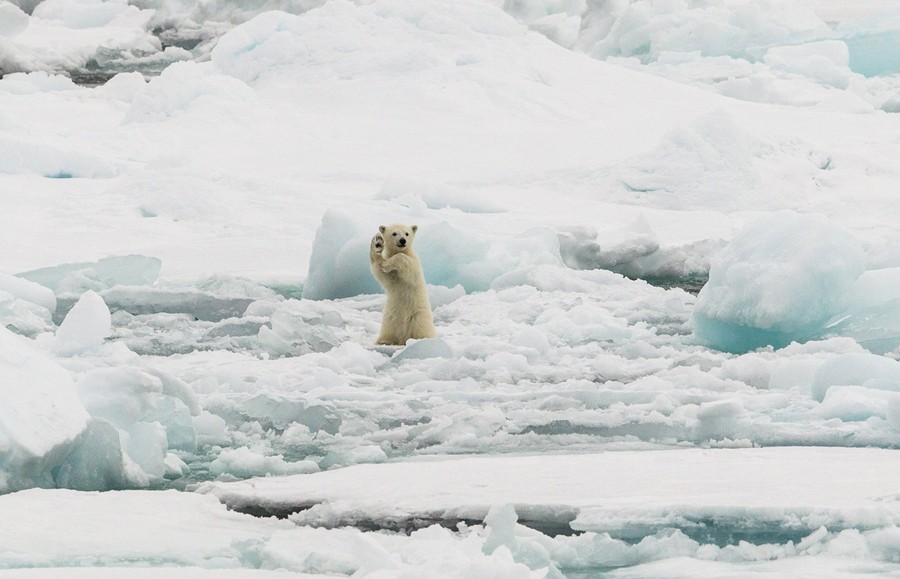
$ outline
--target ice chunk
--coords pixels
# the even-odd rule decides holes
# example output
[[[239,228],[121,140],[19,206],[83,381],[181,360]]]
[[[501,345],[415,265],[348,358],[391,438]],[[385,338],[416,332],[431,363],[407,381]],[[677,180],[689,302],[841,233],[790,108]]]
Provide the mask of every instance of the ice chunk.
[[[89,291],[84,293],[77,303],[68,313],[63,322],[57,330],[53,346],[54,351],[63,356],[73,356],[94,348],[102,344],[104,339],[111,334],[111,314],[103,299],[96,292]]]
[[[578,269],[607,269],[634,279],[644,279],[653,283],[675,285],[684,288],[690,283],[702,284],[708,273],[710,261],[713,255],[725,245],[721,240],[702,240],[679,246],[664,247],[646,219],[642,216],[632,223],[618,230],[607,231],[601,240],[597,230],[588,226],[577,226],[562,228],[559,232],[560,252],[566,265]]]
[[[126,488],[136,482],[127,478],[118,430],[104,420],[92,419],[58,469],[55,480],[58,487],[86,491],[96,491],[122,489]]]
[[[53,331],[52,313],[56,310],[57,301],[52,291],[38,284],[17,277],[4,274],[0,274],[0,324],[20,334],[32,337],[44,332]]]
[[[171,453],[167,453],[164,463],[165,463],[165,479],[176,479],[190,474],[190,467],[176,455]]]
[[[581,269],[609,269],[656,252],[660,246],[659,241],[646,219],[641,217],[621,233],[620,237],[624,239],[605,248],[595,241],[599,233],[592,227],[582,226],[567,228],[559,233],[560,249],[564,262],[570,267]]]
[[[177,401],[191,415],[196,415],[200,414],[201,410],[199,401],[191,386],[181,379],[167,372],[152,368],[145,370],[152,376],[159,379],[162,385],[162,393],[167,396]]]
[[[863,273],[855,282],[852,289],[852,302],[848,308],[851,312],[894,303],[900,300],[900,268],[886,268],[884,269],[870,270]]]
[[[860,386],[874,389],[900,392],[900,362],[881,356],[865,353],[849,353],[832,357],[821,365],[814,376],[811,392],[813,399],[821,402],[825,399],[830,388],[837,386]]]
[[[24,300],[4,291],[0,290],[0,325],[24,336],[33,337],[43,333],[52,332],[55,328],[52,316],[49,310],[30,301]]]
[[[16,73],[4,75],[0,86],[4,92],[21,95],[42,92],[50,92],[76,90],[79,87],[68,77],[61,74],[51,74],[41,71],[28,73]]]
[[[824,217],[784,211],[768,215],[748,225],[713,261],[708,282],[700,292],[693,316],[695,334],[701,342],[720,350],[742,352],[765,346],[783,347],[794,341],[804,341],[822,333],[827,322],[849,304],[852,285],[864,270],[864,253],[858,241],[847,232]]]
[[[244,403],[242,408],[244,413],[253,419],[258,420],[267,427],[283,430],[294,423],[299,423],[304,425],[314,432],[321,430],[331,434],[336,434],[340,428],[341,418],[332,407],[320,404],[312,404],[304,400],[294,400],[273,394],[259,394]]]
[[[100,0],[46,0],[39,2],[24,1],[35,6],[27,28],[17,35],[13,49],[0,56],[0,65],[5,59],[11,70],[81,71],[97,65],[112,57],[122,61],[144,58],[160,52],[162,48],[159,39],[154,36],[148,26],[153,12],[139,9],[125,2],[108,2]]]
[[[53,291],[42,285],[22,278],[0,273],[0,292],[6,292],[17,298],[22,299],[40,306],[46,309],[51,313],[55,312],[57,303]]]
[[[515,561],[526,566],[531,569],[545,573],[545,577],[549,579],[560,579],[564,577],[557,568],[547,549],[539,541],[531,541],[521,535],[522,528],[518,523],[518,515],[512,505],[507,504],[492,506],[484,520],[485,527],[487,534],[482,549],[485,554],[495,554],[500,550],[508,550]]]
[[[644,62],[651,62],[668,52],[697,53],[706,56],[724,55],[751,60],[756,60],[758,47],[799,43],[830,35],[828,27],[809,7],[786,3],[761,2],[748,4],[740,2],[711,4],[695,1],[672,3],[660,0],[646,2],[588,3],[588,10],[584,13],[577,45],[588,53],[601,58],[617,55],[638,57]]]
[[[312,254],[310,258],[308,275],[303,287],[303,297],[307,299],[332,299],[381,292],[380,286],[371,273],[368,258],[370,242],[379,225],[378,223],[369,224],[367,231],[362,224],[348,215],[329,209],[324,215],[314,241]]]
[[[488,535],[483,546],[484,551],[489,554],[501,546],[514,547],[515,543],[515,527],[518,520],[518,516],[511,504],[493,506],[485,517],[484,521],[488,531]]]
[[[159,259],[140,255],[110,256],[95,262],[74,263],[38,269],[18,274],[18,276],[51,289],[58,295],[79,295],[87,290],[100,291],[118,285],[151,285],[157,280],[162,264]]]
[[[305,27],[303,21],[295,16],[274,11],[262,14],[236,28],[221,38],[211,53],[212,61],[219,70],[250,84],[265,73],[284,65],[310,56],[303,33]]]
[[[123,119],[124,123],[139,122],[156,122],[177,116],[191,110],[200,102],[214,100],[224,103],[246,103],[253,100],[255,95],[246,85],[233,78],[224,75],[211,73],[203,65],[192,62],[176,62],[165,68],[159,77],[155,78],[140,92],[133,97],[131,106]]]
[[[240,318],[254,298],[243,296],[218,296],[192,289],[182,290],[169,290],[158,288],[134,288],[116,287],[102,292],[103,299],[116,311],[125,311],[133,315],[141,315],[161,313],[171,313],[190,314],[194,319],[217,322],[231,318]]]
[[[339,451],[329,452],[319,463],[319,467],[324,470],[358,464],[374,464],[386,462],[389,457],[380,446],[370,445],[365,445],[352,448],[346,451]]]
[[[162,372],[146,372],[135,366],[121,366],[93,368],[80,375],[77,385],[78,394],[84,405],[95,419],[102,420],[116,428],[122,441],[121,452],[126,463],[132,463],[127,475],[131,484],[144,484],[161,480],[167,471],[166,460],[169,449],[196,450],[197,440],[192,412],[199,414],[199,408],[192,392],[183,392],[189,386]]]
[[[429,301],[432,307],[435,308],[448,304],[466,295],[466,291],[462,285],[458,284],[452,287],[428,285],[428,289]]]
[[[655,149],[630,160],[622,172],[621,179],[626,188],[633,193],[636,200],[674,209],[702,206],[706,208],[735,209],[745,206],[747,195],[759,192],[761,178],[753,162],[755,157],[762,149],[762,144],[754,137],[739,127],[731,115],[723,110],[716,110],[700,118],[690,126],[677,128],[666,134]],[[722,191],[741,190],[741,195],[723,195]]]
[[[117,170],[110,162],[100,156],[73,148],[58,147],[44,142],[36,142],[23,137],[0,135],[0,174],[6,173],[11,174],[31,173],[50,178],[110,178],[116,176]]]
[[[314,74],[317,80],[332,78],[347,80],[370,74],[409,75],[413,71],[433,68],[438,62],[431,47],[420,42],[423,32],[442,36],[495,35],[521,34],[520,26],[498,10],[467,3],[463,11],[454,5],[440,4],[441,15],[421,6],[387,2],[374,10],[348,2],[322,2],[323,6],[300,17],[275,10],[264,12],[232,30],[221,38],[211,54],[212,60],[218,70],[252,84],[284,74],[285,69],[300,70],[302,75]]]
[[[9,2],[3,2],[0,6],[0,37],[13,37],[25,30],[28,27],[29,19],[28,15],[15,5]]]
[[[52,20],[68,28],[91,28],[108,26],[112,21],[123,16],[128,13],[137,14],[139,9],[121,2],[108,2],[101,0],[44,0],[33,10],[32,17]]]
[[[887,12],[878,16],[849,23],[840,27],[838,32],[848,46],[849,54],[849,66],[853,71],[866,76],[892,75],[900,72],[900,17],[896,14]]]
[[[888,421],[894,429],[900,431],[900,395],[895,395],[889,398],[886,417]]]
[[[191,39],[198,35],[211,34],[230,29],[234,25],[243,23],[257,16],[260,12],[278,10],[298,14],[303,13],[324,3],[326,0],[256,0],[235,2],[228,0],[204,3],[186,2],[179,0],[139,0],[134,4],[147,8],[155,9],[153,25],[162,28],[166,28],[165,32],[173,34],[176,38]]]
[[[127,102],[131,102],[135,96],[145,88],[147,83],[142,74],[138,72],[123,72],[116,75],[104,84],[101,88],[96,89],[108,98]]]
[[[453,358],[453,351],[445,341],[437,338],[433,338],[414,341],[398,352],[392,357],[392,361],[399,362],[410,359],[445,358]]]
[[[288,462],[280,455],[268,456],[258,453],[247,447],[225,450],[210,465],[210,474],[217,476],[228,474],[244,478],[269,475],[307,474],[319,471],[319,467],[315,462],[307,460],[296,462]]]
[[[823,84],[841,89],[849,88],[851,73],[849,66],[849,51],[845,42],[837,40],[815,42],[793,46],[783,46],[770,48],[766,53],[763,60],[771,66],[787,72],[799,74]]]
[[[866,271],[858,278],[851,290],[851,301],[846,315],[828,327],[828,334],[852,337],[872,353],[883,354],[900,348],[900,267]]]
[[[154,407],[144,414],[143,421],[158,424],[163,428],[164,435],[162,439],[166,444],[162,450],[175,449],[192,452],[197,449],[197,435],[194,428],[193,417],[186,405],[180,399],[169,396],[155,397]]]
[[[168,443],[165,429],[160,423],[136,422],[129,429],[126,436],[128,457],[136,463],[148,476],[150,480],[161,480],[166,472],[165,461],[167,453]]]
[[[5,328],[0,327],[0,401],[0,493],[35,486],[53,486],[52,470],[62,462],[76,439],[86,428],[89,417],[78,397],[70,374],[26,339],[15,335]]]
[[[416,248],[422,259],[427,282],[448,287],[458,284],[462,285],[469,292],[487,289],[482,278],[492,279],[502,272],[494,270],[487,258],[490,248],[488,243],[472,232],[463,231],[445,222],[431,225],[416,243]]]
[[[699,440],[735,438],[740,431],[742,424],[746,423],[744,406],[739,399],[730,399],[700,404],[697,414],[698,423],[696,427],[696,435]]]
[[[162,391],[162,381],[134,366],[119,366],[121,367],[93,368],[81,374],[78,381],[79,396],[92,416],[103,419],[124,430],[143,418],[144,414],[153,407],[153,402],[148,396]]]
[[[258,339],[261,346],[272,355],[293,355],[311,352],[327,352],[339,346],[342,341],[336,333],[347,324],[339,309],[328,303],[308,300],[294,300],[285,302],[270,314],[271,328],[264,325],[259,328]]]
[[[473,229],[464,229],[445,221],[420,223],[414,247],[422,262],[427,283],[451,288],[460,285],[467,292],[488,290],[495,279],[509,271],[541,264],[561,264],[559,241],[556,233],[548,229],[534,229],[512,238],[492,239]],[[382,290],[371,274],[368,258],[369,244],[379,224],[333,210],[327,210],[316,235],[303,295],[307,299],[335,299],[370,293],[378,293]]]
[[[365,446],[361,446],[351,449],[348,455],[348,464],[382,463],[386,461],[388,457],[384,451],[380,446],[370,445]]]
[[[194,430],[196,434],[196,441],[198,445],[224,445],[231,443],[231,438],[227,432],[227,422],[220,416],[204,411],[192,419]]]
[[[828,390],[822,403],[814,410],[815,414],[824,418],[837,418],[844,422],[853,421],[864,421],[874,416],[886,418],[888,414],[889,404],[897,395],[896,393],[866,387],[852,386],[835,386]],[[898,392],[900,392],[900,383],[896,383]]]
[[[423,268],[428,282],[449,287],[461,284],[467,292],[484,291],[490,288],[493,281],[508,271],[540,264],[561,264],[559,241],[555,232],[542,228],[535,228],[509,239],[501,240],[490,240],[476,230],[468,230],[444,222],[431,225],[420,241],[417,238],[417,247],[423,262]]]

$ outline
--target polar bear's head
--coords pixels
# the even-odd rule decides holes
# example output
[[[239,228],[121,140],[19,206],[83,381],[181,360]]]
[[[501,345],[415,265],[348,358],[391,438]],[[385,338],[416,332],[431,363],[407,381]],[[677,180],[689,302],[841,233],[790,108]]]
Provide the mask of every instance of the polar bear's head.
[[[384,240],[384,247],[387,255],[392,255],[397,253],[410,251],[418,226],[416,225],[409,226],[401,224],[394,224],[387,226],[380,225],[379,230]]]

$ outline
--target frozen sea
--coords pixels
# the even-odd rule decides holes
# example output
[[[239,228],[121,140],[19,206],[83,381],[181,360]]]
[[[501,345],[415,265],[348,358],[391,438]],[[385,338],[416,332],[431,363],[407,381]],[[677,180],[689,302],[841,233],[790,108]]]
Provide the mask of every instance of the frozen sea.
[[[894,1],[784,0],[297,0],[184,2],[180,0],[18,0],[0,2],[0,227],[5,237],[0,283],[0,578],[454,577],[465,578],[708,577],[900,577],[900,8]],[[415,248],[423,261],[438,337],[395,347],[375,345],[384,298],[367,264],[368,245],[379,224],[418,224]]]

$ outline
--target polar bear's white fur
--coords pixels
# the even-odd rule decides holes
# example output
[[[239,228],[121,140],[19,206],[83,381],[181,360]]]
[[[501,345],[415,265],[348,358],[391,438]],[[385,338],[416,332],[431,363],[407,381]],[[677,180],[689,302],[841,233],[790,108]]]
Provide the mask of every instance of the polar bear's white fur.
[[[421,263],[412,246],[418,227],[395,224],[388,226],[380,226],[378,234],[373,238],[370,249],[370,264],[374,276],[384,288],[387,298],[383,312],[381,330],[376,344],[403,345],[410,339],[432,338],[436,335],[432,313]]]

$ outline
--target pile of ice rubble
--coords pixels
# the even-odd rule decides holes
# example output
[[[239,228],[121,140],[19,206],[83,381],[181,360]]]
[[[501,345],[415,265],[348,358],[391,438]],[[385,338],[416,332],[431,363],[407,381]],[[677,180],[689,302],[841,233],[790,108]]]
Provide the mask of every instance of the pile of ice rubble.
[[[159,260],[135,255],[0,276],[0,312],[3,320],[0,491],[38,486],[95,489],[160,486],[168,479],[244,478],[256,475],[301,473],[413,455],[586,449],[601,447],[826,445],[896,447],[900,425],[900,336],[897,270],[865,270],[865,253],[851,235],[821,217],[782,211],[753,222],[713,259],[709,282],[697,298],[679,289],[665,290],[603,270],[575,270],[564,266],[554,234],[532,235],[529,252],[487,240],[472,252],[441,251],[443,235],[451,235],[437,224],[422,228],[420,251],[434,285],[430,289],[440,337],[399,348],[374,348],[383,296],[372,293],[366,254],[370,232],[348,217],[329,213],[319,229],[302,300],[246,280],[218,277],[179,287],[157,280]]]

